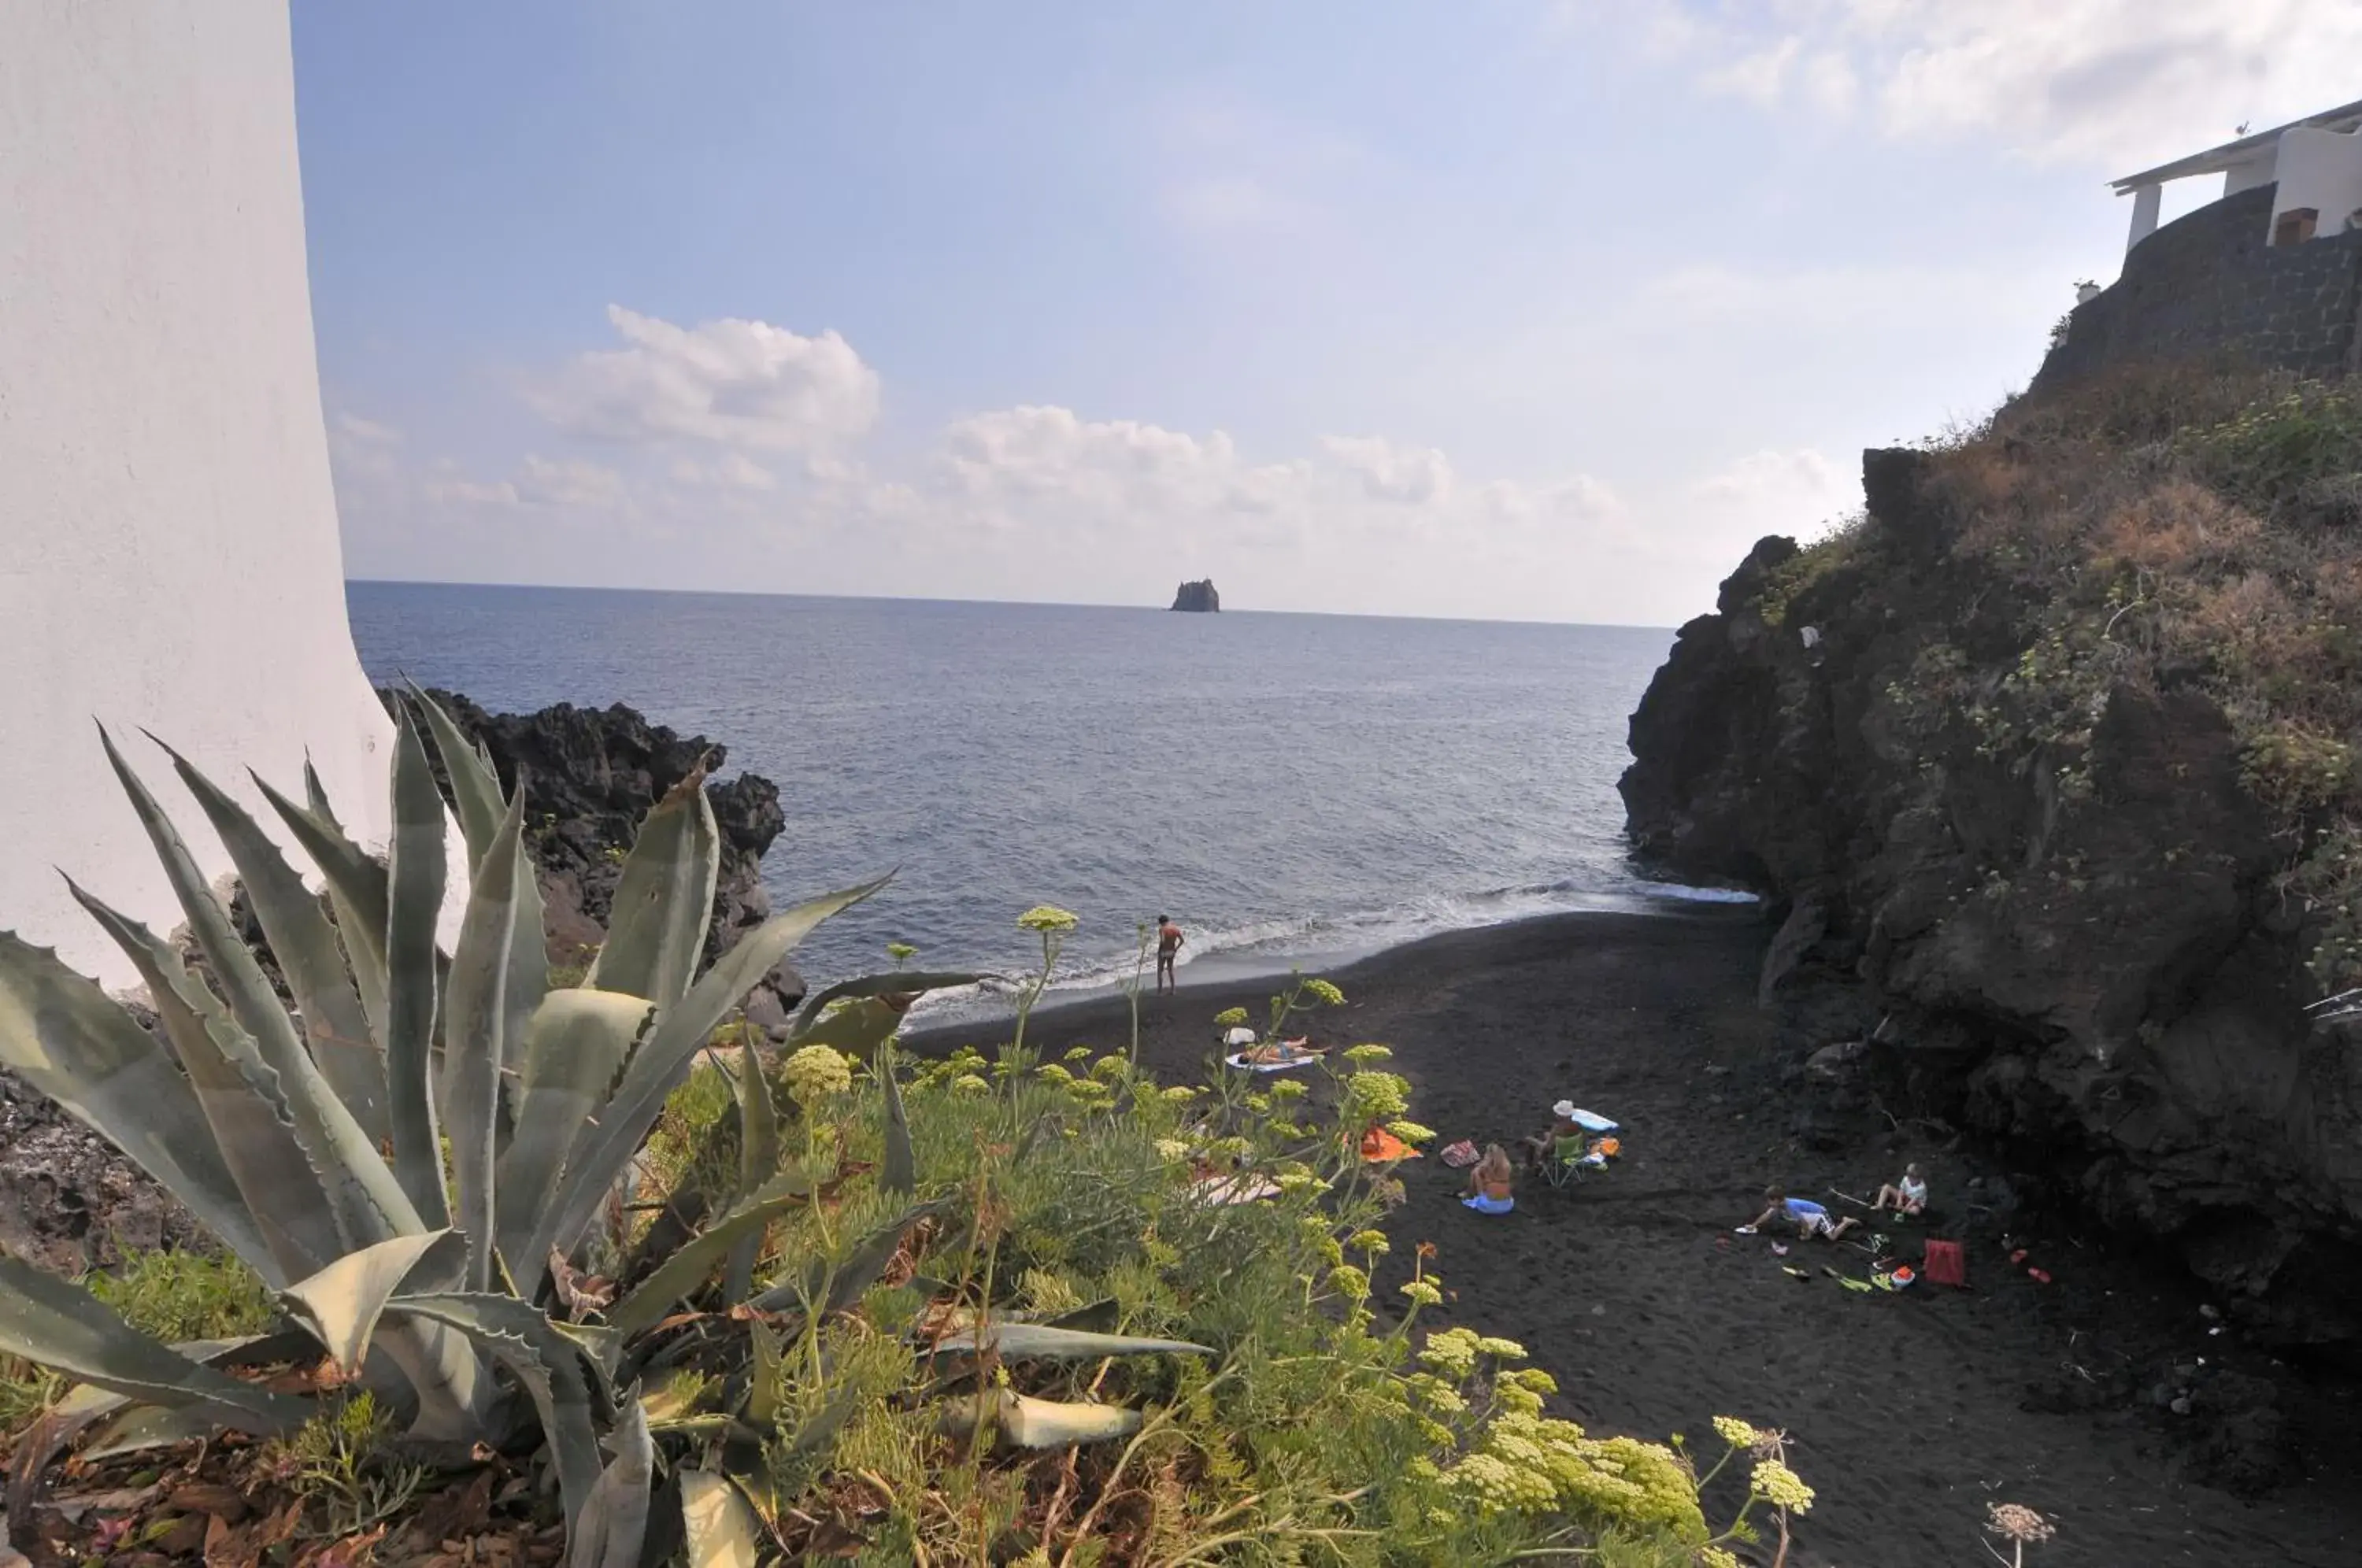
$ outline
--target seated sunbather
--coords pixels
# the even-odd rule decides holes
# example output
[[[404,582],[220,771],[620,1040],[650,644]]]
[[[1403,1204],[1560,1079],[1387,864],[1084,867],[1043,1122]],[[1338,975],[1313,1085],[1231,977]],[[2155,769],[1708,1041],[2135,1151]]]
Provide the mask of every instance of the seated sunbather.
[[[1554,1121],[1551,1129],[1544,1132],[1518,1140],[1523,1162],[1529,1169],[1539,1170],[1553,1157],[1560,1139],[1580,1136],[1585,1130],[1573,1120],[1576,1108],[1571,1100],[1562,1099],[1552,1107]]]
[[[1766,1190],[1767,1208],[1751,1222],[1738,1229],[1741,1234],[1751,1234],[1779,1218],[1794,1226],[1802,1238],[1818,1237],[1832,1241],[1840,1239],[1860,1221],[1852,1217],[1834,1222],[1825,1207],[1806,1199],[1787,1197],[1784,1187],[1775,1185]]]
[[[1465,1206],[1486,1214],[1508,1213],[1514,1207],[1513,1191],[1513,1167],[1506,1152],[1497,1143],[1487,1147],[1484,1157],[1471,1173],[1467,1194],[1462,1200]]]

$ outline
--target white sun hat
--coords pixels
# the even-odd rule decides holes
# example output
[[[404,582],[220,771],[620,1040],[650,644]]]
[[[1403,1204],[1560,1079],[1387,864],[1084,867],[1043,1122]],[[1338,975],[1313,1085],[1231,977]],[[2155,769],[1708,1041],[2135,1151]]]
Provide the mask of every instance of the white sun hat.
[[[1577,1110],[1572,1099],[1562,1099],[1552,1107],[1553,1114],[1562,1119],[1572,1119]]]

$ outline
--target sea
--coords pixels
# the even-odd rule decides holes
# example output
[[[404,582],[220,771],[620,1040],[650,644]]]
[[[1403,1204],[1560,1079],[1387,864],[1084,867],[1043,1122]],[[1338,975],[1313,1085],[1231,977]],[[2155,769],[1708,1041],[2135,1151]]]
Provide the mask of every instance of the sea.
[[[1054,990],[1079,993],[1121,985],[1137,971],[1141,929],[1167,914],[1183,929],[1182,982],[1326,969],[1439,932],[1573,911],[1665,911],[1744,895],[1647,880],[1628,862],[1616,780],[1628,763],[1627,720],[1672,640],[1660,629],[1257,613],[356,581],[348,587],[353,634],[370,676],[459,690],[494,712],[624,702],[657,723],[724,744],[727,773],[750,769],[778,783],[788,824],[763,866],[775,909],[892,871],[888,889],[815,932],[796,957],[807,979],[821,983],[888,966],[888,943],[916,946],[915,967],[985,971],[995,980],[922,1004],[938,1021],[1002,1009],[1039,949],[1016,918],[1035,904],[1057,905],[1079,918],[1053,973]]]

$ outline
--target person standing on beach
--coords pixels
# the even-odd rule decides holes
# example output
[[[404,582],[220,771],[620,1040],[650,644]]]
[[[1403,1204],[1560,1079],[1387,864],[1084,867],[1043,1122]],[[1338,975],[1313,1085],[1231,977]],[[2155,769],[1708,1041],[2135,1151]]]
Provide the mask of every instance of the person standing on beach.
[[[1157,918],[1157,988],[1160,993],[1169,987],[1178,990],[1175,969],[1177,954],[1185,940],[1181,931],[1169,915],[1160,914]]]

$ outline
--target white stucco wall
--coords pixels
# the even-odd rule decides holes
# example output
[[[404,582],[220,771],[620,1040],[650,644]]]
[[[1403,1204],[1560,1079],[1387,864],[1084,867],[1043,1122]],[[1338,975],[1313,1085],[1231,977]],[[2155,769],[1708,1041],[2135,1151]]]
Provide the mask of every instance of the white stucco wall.
[[[129,969],[66,895],[52,866],[164,931],[180,923],[175,904],[99,750],[93,720],[105,722],[175,815],[210,873],[226,872],[226,858],[140,728],[171,741],[277,825],[244,778],[248,765],[299,798],[307,751],[348,828],[373,845],[386,835],[385,762],[392,731],[360,671],[349,635],[310,313],[286,0],[0,0],[0,927],[14,927],[113,985],[129,984]]]
[[[2272,182],[2277,178],[2275,161],[2276,147],[2265,149],[2248,160],[2233,166],[2225,171],[2224,196],[2235,195],[2246,190]]]
[[[2291,128],[2280,137],[2277,163],[2279,184],[2274,198],[2273,226],[2284,212],[2311,207],[2318,213],[2317,235],[2326,237],[2340,233],[2346,216],[2362,206],[2362,134],[2332,132],[2306,127]]]

